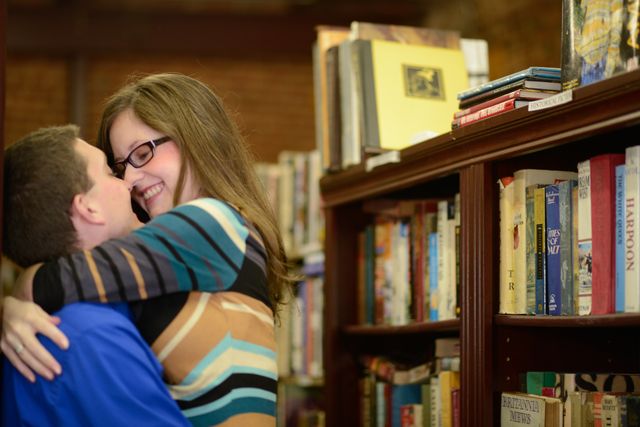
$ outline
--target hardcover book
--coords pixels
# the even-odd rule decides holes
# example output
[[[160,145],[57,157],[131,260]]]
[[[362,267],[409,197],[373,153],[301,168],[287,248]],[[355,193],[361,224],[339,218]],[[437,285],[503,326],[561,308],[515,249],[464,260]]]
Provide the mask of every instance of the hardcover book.
[[[545,213],[546,209],[545,190],[544,186],[534,189],[534,205],[535,249],[535,297],[535,314],[540,315],[548,314],[547,307],[547,292],[546,249],[546,217]]]
[[[592,314],[607,314],[615,312],[615,285],[616,281],[615,266],[615,167],[625,161],[624,154],[601,154],[590,159],[591,210],[592,232]]]
[[[560,81],[560,69],[551,67],[539,67],[531,67],[491,81],[476,87],[460,92],[457,97],[460,101],[507,85],[511,83],[527,79],[534,80],[541,80]]]
[[[558,185],[549,185],[545,187],[546,205],[546,222],[547,226],[546,230],[547,242],[547,288],[548,314],[553,315],[560,315],[562,304],[561,269],[561,255],[560,251],[562,238],[560,224],[559,190]]]
[[[514,244],[514,266],[515,274],[514,278],[515,310],[509,314],[522,314],[526,313],[526,256],[527,238],[525,230],[525,225],[527,220],[526,205],[526,197],[525,190],[527,186],[535,184],[551,184],[558,180],[577,179],[577,173],[569,171],[541,170],[533,169],[524,169],[514,172],[513,234]]]
[[[561,240],[560,245],[560,276],[561,298],[560,315],[574,315],[574,293],[573,244],[572,234],[573,228],[572,224],[574,207],[572,201],[572,194],[573,190],[577,185],[577,180],[567,180],[558,184],[559,195],[558,196]]]
[[[640,2],[636,0],[611,0],[607,1],[589,0],[563,0],[562,47],[561,53],[563,90],[569,89],[601,80],[622,72],[638,68],[640,38],[638,31],[639,9]]]
[[[625,275],[625,206],[625,165],[622,164],[615,167],[615,261],[615,304],[616,312],[624,312],[625,283],[624,281]]]
[[[507,100],[473,112],[469,113],[454,119],[452,122],[452,128],[462,127],[490,117],[505,113],[505,112],[529,105],[530,100],[511,99]]]
[[[454,119],[459,118],[466,115],[503,102],[511,99],[524,100],[532,100],[543,99],[553,95],[555,92],[546,92],[522,89],[518,89],[508,93],[488,100],[465,109],[458,111],[454,114]]]
[[[591,213],[590,165],[590,161],[586,160],[578,164],[578,260],[579,268],[578,315],[589,315],[591,312],[592,298],[592,236]]]
[[[500,240],[500,258],[499,263],[500,267],[499,308],[499,312],[507,314],[515,312],[515,299],[514,278],[515,274],[514,269],[514,245],[513,222],[513,213],[514,191],[513,177],[509,176],[498,179],[499,191],[499,218]]]
[[[331,47],[337,46],[349,36],[349,28],[345,27],[331,26],[320,25],[316,27],[317,38],[313,64],[314,72],[314,91],[316,122],[316,145],[321,154],[321,163],[324,170],[330,170],[330,158],[331,154],[330,143],[330,112],[328,96],[329,92],[328,83],[329,79],[327,63],[327,53]]]
[[[638,239],[640,229],[640,146],[633,146],[627,148],[625,152],[625,197],[626,201],[625,228],[626,251],[625,262],[625,312],[640,312],[640,266],[638,262],[640,251],[640,239]]]
[[[525,80],[518,80],[503,86],[497,87],[486,92],[483,92],[471,97],[460,100],[459,105],[460,108],[467,108],[474,105],[516,90],[520,89],[535,90],[549,92],[553,94],[559,92],[561,88],[561,83],[558,81],[548,81],[524,79]]]
[[[380,40],[356,40],[353,47],[358,50],[361,63],[364,123],[365,147],[383,149],[398,150],[450,130],[450,121],[453,114],[457,109],[455,94],[467,86],[467,77],[463,54],[460,50],[420,45],[412,45]]]

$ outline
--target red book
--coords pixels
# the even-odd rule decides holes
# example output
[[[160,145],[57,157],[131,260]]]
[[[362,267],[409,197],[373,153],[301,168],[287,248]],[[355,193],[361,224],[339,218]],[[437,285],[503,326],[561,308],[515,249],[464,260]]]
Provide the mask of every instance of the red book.
[[[452,389],[451,395],[452,399],[452,427],[460,427],[460,388]]]
[[[514,91],[485,101],[454,113],[454,120],[470,113],[476,112],[483,109],[510,99],[526,99],[531,100],[542,99],[556,94],[559,92],[546,92],[534,90],[519,89]]]
[[[462,116],[453,120],[452,125],[453,128],[465,126],[483,119],[504,113],[505,112],[529,104],[528,100],[510,99],[477,111]]]
[[[615,167],[625,162],[625,154],[601,154],[590,159],[591,212],[592,234],[592,314],[607,314],[615,312]]]

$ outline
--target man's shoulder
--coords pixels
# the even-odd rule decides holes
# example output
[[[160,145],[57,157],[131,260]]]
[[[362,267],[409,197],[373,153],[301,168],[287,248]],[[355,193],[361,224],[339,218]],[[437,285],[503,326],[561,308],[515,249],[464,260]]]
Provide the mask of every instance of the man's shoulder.
[[[97,327],[103,328],[108,327],[126,327],[133,326],[130,320],[130,313],[127,305],[123,303],[117,304],[106,304],[82,302],[69,304],[53,314],[61,319],[60,328],[65,334],[84,334]]]

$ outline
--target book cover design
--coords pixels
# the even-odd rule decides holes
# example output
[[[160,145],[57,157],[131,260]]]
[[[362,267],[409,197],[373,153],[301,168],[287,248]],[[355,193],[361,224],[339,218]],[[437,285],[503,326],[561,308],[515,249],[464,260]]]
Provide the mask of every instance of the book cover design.
[[[615,74],[638,68],[638,0],[563,0],[562,61],[562,81],[564,90],[591,83],[610,77]]]
[[[426,133],[436,135],[450,131],[450,119],[457,108],[455,94],[467,86],[467,77],[463,54],[460,50],[420,45],[412,45],[380,40],[357,40],[361,63],[364,100],[363,109],[365,120],[365,145],[385,149],[401,149],[423,140]]]

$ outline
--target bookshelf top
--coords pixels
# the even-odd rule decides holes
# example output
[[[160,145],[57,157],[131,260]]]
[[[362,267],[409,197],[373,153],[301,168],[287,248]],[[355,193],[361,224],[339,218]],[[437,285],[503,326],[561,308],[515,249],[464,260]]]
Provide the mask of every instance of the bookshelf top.
[[[573,89],[571,102],[550,108],[531,112],[526,108],[521,108],[454,130],[400,151],[401,162],[380,166],[366,173],[363,163],[344,171],[323,177],[320,183],[325,207],[331,207],[349,203],[407,188],[425,181],[454,174],[461,169],[472,164],[503,159],[537,151],[589,136],[635,125],[640,123],[640,68],[590,85]]]

